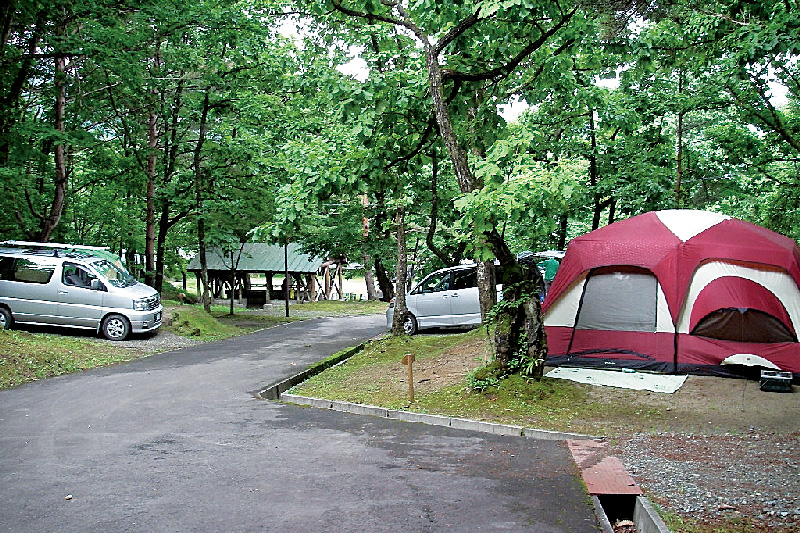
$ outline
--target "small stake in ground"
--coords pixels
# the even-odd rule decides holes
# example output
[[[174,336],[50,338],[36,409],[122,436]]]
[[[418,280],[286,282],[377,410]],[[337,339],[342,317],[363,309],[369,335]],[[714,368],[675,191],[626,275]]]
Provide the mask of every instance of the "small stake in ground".
[[[406,354],[403,359],[403,364],[408,366],[407,375],[410,402],[413,403],[414,401],[413,370],[413,363],[415,360],[415,356],[412,354]]]

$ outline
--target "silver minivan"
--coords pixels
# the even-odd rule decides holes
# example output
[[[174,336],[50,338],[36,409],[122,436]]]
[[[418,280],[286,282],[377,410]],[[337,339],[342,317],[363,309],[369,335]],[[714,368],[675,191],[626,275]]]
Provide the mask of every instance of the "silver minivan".
[[[477,281],[477,272],[475,263],[437,270],[425,277],[406,295],[407,315],[403,326],[406,334],[412,335],[421,329],[439,327],[468,326],[476,326],[481,324],[481,317]],[[391,328],[394,315],[394,303],[392,302],[386,312],[387,326]]]
[[[0,329],[10,328],[15,322],[22,323],[64,326],[96,330],[110,340],[123,340],[131,333],[142,333],[156,330],[161,324],[163,309],[158,291],[138,282],[125,270],[108,259],[86,251],[51,248],[0,248]]]

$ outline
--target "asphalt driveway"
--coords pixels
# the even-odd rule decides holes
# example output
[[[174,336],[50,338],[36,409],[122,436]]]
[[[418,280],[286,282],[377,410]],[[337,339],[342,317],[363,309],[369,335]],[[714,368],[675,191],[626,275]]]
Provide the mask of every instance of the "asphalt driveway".
[[[376,335],[384,329],[382,316],[310,320],[273,328],[247,336],[162,354],[123,365],[37,382],[0,393],[0,531],[304,531],[553,531],[598,531],[588,497],[564,443],[505,437],[299,407],[255,399],[254,391],[294,374],[328,355]]]

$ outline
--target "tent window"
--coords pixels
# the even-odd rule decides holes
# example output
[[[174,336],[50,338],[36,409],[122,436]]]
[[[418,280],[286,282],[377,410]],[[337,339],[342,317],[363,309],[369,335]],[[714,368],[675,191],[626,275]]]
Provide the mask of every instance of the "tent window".
[[[610,272],[590,276],[586,283],[582,300],[576,323],[576,329],[633,331],[642,332],[654,332],[656,328],[657,290],[657,279],[649,273],[621,272]]]
[[[774,316],[758,310],[747,308],[725,308],[711,313],[698,322],[691,334],[721,340],[740,342],[771,343],[798,342],[797,340],[788,328]]]

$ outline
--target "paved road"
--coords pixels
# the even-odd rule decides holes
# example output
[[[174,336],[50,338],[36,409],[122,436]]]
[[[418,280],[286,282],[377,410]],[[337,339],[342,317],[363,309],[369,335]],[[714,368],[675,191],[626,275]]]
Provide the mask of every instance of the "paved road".
[[[320,319],[273,328],[244,337],[163,354],[122,365],[34,383],[0,392],[0,531],[114,531],[248,531],[328,532],[333,531],[598,531],[588,499],[564,444],[474,433],[280,404],[256,399],[253,393],[308,366],[313,362],[382,331],[383,316],[338,319]]]

